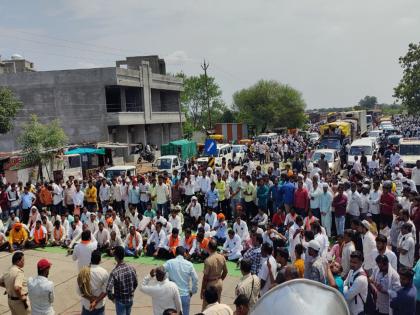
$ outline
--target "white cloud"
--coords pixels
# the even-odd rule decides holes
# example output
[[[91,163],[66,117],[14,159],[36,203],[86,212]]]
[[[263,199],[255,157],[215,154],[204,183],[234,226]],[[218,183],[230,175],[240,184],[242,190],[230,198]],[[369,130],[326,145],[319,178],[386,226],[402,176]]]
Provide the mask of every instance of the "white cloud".
[[[189,74],[202,73],[200,64],[205,57],[210,63],[209,73],[216,76],[228,103],[234,91],[244,88],[262,78],[279,80],[299,89],[310,107],[331,106],[343,106],[353,104],[366,95],[376,95],[381,102],[392,102],[392,88],[402,75],[397,58],[406,52],[408,43],[418,40],[419,20],[412,18],[420,9],[420,0],[385,1],[381,0],[356,0],[350,1],[324,0],[315,1],[311,0],[185,0],[179,1],[151,0],[58,0],[53,2],[32,1],[27,8],[18,2],[10,3],[7,7],[8,14],[0,20],[0,28],[22,28],[44,35],[70,41],[59,42],[39,37],[31,38],[40,41],[48,41],[49,45],[0,37],[6,53],[43,51],[47,53],[32,54],[31,59],[42,69],[104,65],[113,66],[113,61],[126,56],[156,54],[164,57],[171,71],[182,71]],[[71,45],[73,49],[58,47],[57,43]],[[80,57],[79,65],[74,65],[77,61],[68,55]],[[72,44],[71,40],[88,44],[89,45]],[[19,34],[15,37],[32,37]]]
[[[168,55],[164,57],[166,63],[170,65],[182,65],[186,63],[189,59],[186,52],[182,50],[177,50]]]

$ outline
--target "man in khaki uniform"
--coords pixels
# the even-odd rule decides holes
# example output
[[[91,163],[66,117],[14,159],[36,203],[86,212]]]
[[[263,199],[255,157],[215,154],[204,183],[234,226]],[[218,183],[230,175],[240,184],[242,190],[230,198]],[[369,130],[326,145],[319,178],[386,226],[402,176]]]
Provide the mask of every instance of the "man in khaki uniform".
[[[27,282],[24,277],[24,273],[23,269],[24,265],[24,256],[23,252],[14,252],[12,259],[12,265],[8,271],[1,276],[0,281],[0,286],[5,287],[8,297],[8,304],[12,315],[29,315],[31,312],[29,303],[28,294]]]
[[[202,282],[201,295],[201,299],[203,299],[203,311],[206,307],[207,303],[204,298],[204,293],[206,289],[212,286],[215,287],[218,293],[218,301],[220,302],[223,285],[223,281],[226,277],[228,272],[225,257],[217,252],[217,244],[216,240],[212,239],[209,242],[208,247],[209,257],[205,259],[204,265],[203,278]]]

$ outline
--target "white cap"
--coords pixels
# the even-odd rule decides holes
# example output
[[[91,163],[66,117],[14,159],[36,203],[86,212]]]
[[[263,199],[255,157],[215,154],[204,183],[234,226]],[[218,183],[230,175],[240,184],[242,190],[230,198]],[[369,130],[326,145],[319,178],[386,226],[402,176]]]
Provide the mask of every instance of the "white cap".
[[[308,245],[308,248],[310,248],[318,252],[319,252],[321,247],[320,246],[319,242],[315,240],[311,240]]]
[[[366,220],[364,220],[361,222],[364,227],[369,230],[370,228],[370,223]]]
[[[323,188],[329,188],[329,187],[328,183],[323,183]]]

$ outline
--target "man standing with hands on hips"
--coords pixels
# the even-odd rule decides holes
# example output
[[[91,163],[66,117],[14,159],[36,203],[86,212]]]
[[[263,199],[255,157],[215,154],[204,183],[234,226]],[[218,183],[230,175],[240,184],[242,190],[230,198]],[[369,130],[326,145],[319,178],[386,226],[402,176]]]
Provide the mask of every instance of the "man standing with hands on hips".
[[[0,279],[0,286],[5,287],[8,297],[8,304],[12,315],[29,315],[31,312],[29,301],[27,297],[28,291],[27,282],[25,278],[23,269],[25,261],[24,260],[24,253],[19,251],[14,253],[12,259],[12,265],[7,272],[2,275]]]

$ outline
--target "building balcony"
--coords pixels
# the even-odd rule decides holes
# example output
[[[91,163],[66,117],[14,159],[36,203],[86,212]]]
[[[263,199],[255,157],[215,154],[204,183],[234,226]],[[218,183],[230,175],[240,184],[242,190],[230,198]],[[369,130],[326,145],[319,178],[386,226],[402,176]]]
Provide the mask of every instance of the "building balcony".
[[[135,125],[156,124],[177,123],[181,122],[185,122],[186,119],[184,114],[179,115],[179,112],[152,112],[150,118],[143,112],[112,112],[106,114],[106,121],[108,125],[116,125],[114,126],[123,125]]]

